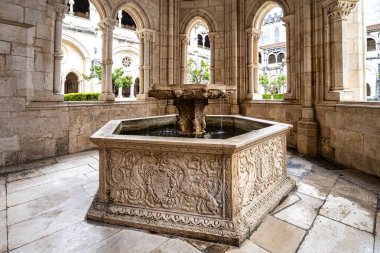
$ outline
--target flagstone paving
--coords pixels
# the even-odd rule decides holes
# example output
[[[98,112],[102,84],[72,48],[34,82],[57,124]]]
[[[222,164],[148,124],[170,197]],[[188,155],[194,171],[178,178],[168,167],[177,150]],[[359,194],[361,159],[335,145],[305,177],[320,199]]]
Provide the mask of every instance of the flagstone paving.
[[[295,252],[310,253],[347,252],[380,253],[380,214],[379,209],[380,179],[373,177],[352,169],[347,169],[305,158],[289,152],[287,166],[289,175],[297,181],[297,186],[265,219],[262,223],[242,245],[238,247],[172,236],[154,234],[145,231],[86,221],[85,215],[98,187],[98,150],[93,150],[49,159],[28,165],[13,166],[7,170],[13,173],[0,175],[0,253],[64,252],[151,253],[289,253]]]

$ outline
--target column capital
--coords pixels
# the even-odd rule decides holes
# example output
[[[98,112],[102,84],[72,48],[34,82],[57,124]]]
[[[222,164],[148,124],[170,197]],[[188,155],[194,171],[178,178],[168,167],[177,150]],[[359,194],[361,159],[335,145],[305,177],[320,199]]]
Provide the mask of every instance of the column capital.
[[[144,40],[144,42],[155,42],[156,33],[157,32],[151,29],[144,28],[139,30],[136,33],[138,37],[140,40]]]
[[[190,37],[186,34],[180,34],[179,36],[180,38],[181,44],[188,44],[190,40]]]
[[[51,11],[53,11],[55,15],[55,19],[58,21],[63,21],[63,20],[68,9],[68,6],[65,5],[53,0],[48,0],[48,2],[47,2],[50,7]]]
[[[250,28],[246,29],[247,34],[249,39],[252,39],[254,41],[258,41],[262,33],[262,31],[256,28]]]
[[[210,43],[214,43],[216,38],[218,34],[215,32],[209,32],[208,35]]]
[[[327,15],[329,19],[330,22],[345,20],[346,18],[356,6],[357,2],[357,0],[337,0],[332,2],[328,0],[325,0],[322,5],[322,6],[328,2],[330,2],[330,4],[326,6],[327,10]]]
[[[116,23],[117,25],[117,20],[110,18],[105,18],[101,20],[98,24],[100,28],[102,31],[103,32],[110,32],[114,30]]]

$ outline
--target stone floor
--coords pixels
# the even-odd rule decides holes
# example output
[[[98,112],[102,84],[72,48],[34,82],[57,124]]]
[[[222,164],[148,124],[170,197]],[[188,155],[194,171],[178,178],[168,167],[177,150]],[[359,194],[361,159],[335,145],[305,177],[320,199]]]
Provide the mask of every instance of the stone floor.
[[[15,172],[0,176],[0,253],[7,252],[17,253],[22,252],[100,252],[115,253],[119,252],[134,253],[192,253],[199,252],[212,253],[227,252],[231,253],[298,252],[306,253],[317,252],[354,252],[380,253],[380,215],[379,208],[380,180],[354,170],[345,170],[322,161],[317,160],[313,161],[288,153],[288,172],[297,182],[297,187],[265,220],[249,239],[244,242],[240,248],[170,236],[153,234],[144,231],[94,223],[83,220],[97,188],[98,180],[98,151],[90,151],[77,154],[59,157],[21,166],[29,171]],[[8,168],[9,171],[19,170],[20,166]]]

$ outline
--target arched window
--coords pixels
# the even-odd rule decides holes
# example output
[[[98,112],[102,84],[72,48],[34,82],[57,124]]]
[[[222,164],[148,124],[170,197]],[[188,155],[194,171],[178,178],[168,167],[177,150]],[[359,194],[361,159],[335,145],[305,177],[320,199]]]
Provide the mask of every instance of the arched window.
[[[77,75],[73,72],[71,72],[67,74],[64,87],[64,93],[66,94],[71,93],[75,93],[79,92],[79,79]]]
[[[199,47],[203,47],[203,36],[200,34],[197,35],[198,41],[198,45]]]
[[[371,38],[367,38],[367,51],[376,51],[376,42],[375,40]]]
[[[207,35],[205,36],[204,47],[209,49],[210,47],[210,43],[209,36]]]
[[[136,24],[132,17],[129,14],[129,13],[123,10],[121,12],[120,10],[118,17],[117,15],[117,19],[119,22],[119,26],[122,28],[124,28],[132,30],[136,30]]]
[[[274,54],[270,54],[268,58],[268,64],[272,64],[276,63],[276,56]]]
[[[284,57],[285,59],[285,54],[283,53],[279,53],[277,56],[277,63],[281,63],[285,60]]]
[[[69,13],[72,15],[78,16],[84,18],[89,18],[90,14],[90,4],[88,0],[69,0],[67,5],[68,5],[70,9]]]

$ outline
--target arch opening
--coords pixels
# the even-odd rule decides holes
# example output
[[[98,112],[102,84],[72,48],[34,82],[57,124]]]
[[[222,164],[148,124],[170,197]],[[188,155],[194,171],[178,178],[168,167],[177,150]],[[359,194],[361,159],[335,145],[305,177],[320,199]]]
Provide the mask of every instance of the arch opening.
[[[64,94],[75,93],[79,92],[79,77],[73,72],[69,72],[66,76],[64,86]]]

